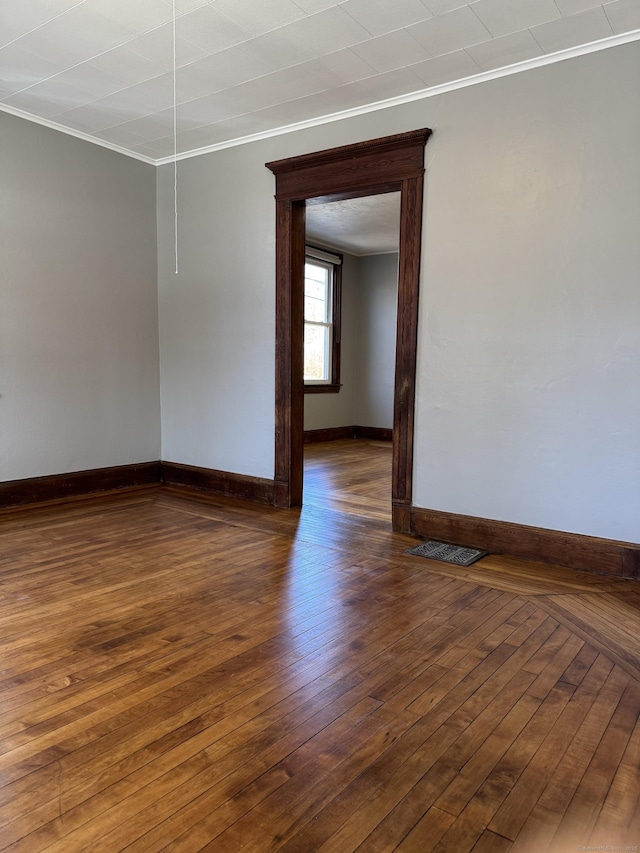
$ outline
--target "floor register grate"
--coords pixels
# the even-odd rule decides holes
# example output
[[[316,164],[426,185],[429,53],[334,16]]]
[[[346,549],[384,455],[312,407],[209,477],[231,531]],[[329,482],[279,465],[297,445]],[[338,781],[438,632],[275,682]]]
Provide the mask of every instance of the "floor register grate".
[[[424,557],[431,559],[463,566],[468,566],[485,556],[488,552],[480,550],[452,544],[445,543],[433,540],[428,540],[411,549],[409,549],[407,553]]]

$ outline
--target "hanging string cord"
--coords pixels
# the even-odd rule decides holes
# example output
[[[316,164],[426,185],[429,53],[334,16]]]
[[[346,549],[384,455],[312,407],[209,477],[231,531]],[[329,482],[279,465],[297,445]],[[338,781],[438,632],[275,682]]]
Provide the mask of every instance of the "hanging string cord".
[[[173,0],[172,33],[172,38],[173,60],[172,64],[173,76],[173,120],[174,188],[174,244],[175,266],[175,274],[178,274],[178,198],[177,175],[177,108],[176,85],[176,5],[175,0]]]

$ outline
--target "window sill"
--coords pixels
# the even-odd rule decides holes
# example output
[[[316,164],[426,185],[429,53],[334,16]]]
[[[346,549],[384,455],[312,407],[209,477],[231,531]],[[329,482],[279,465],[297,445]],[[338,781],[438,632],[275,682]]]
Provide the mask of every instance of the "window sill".
[[[339,393],[341,386],[340,384],[326,384],[310,385],[304,384],[304,393]]]

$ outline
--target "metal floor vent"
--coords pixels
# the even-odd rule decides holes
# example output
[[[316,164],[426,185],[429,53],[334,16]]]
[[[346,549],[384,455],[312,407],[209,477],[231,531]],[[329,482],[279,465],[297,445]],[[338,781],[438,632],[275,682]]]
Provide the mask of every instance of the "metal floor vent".
[[[448,544],[433,540],[428,540],[409,550],[407,553],[462,566],[468,566],[487,554],[489,552],[457,545]]]

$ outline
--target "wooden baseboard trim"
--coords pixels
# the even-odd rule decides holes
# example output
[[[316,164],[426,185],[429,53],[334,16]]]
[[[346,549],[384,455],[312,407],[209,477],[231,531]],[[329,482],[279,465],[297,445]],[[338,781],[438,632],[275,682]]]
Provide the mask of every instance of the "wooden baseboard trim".
[[[0,507],[7,507],[62,500],[79,496],[124,489],[130,489],[160,483],[161,463],[157,461],[51,475],[4,482],[0,483]]]
[[[481,549],[490,552],[561,565],[576,569],[623,577],[640,577],[640,544],[629,543],[493,520],[425,509],[413,506],[411,510],[411,531],[414,535]]]
[[[158,461],[39,477],[0,483],[0,508],[62,501],[88,495],[158,485],[163,482],[217,494],[221,494],[260,503],[273,504],[275,499],[275,487],[273,481],[259,478],[174,463]]]
[[[412,530],[412,507],[404,501],[392,500],[392,528],[394,532],[406,534],[411,534]]]
[[[161,470],[162,482],[171,485],[176,485],[192,489],[264,504],[274,504],[275,496],[275,484],[273,480],[249,476],[211,469],[170,462],[162,462]]]
[[[355,437],[365,439],[391,442],[393,439],[393,429],[370,427],[356,425],[354,428]]]
[[[323,428],[304,431],[304,444],[350,439],[355,437],[353,426],[342,426],[344,427]]]
[[[291,496],[288,482],[284,482],[276,480],[274,482],[274,488],[273,505],[278,508],[288,509],[292,508],[291,501]]]
[[[356,425],[309,430],[304,430],[304,442],[305,444],[358,438],[383,441],[392,441],[392,429],[389,429]]]

